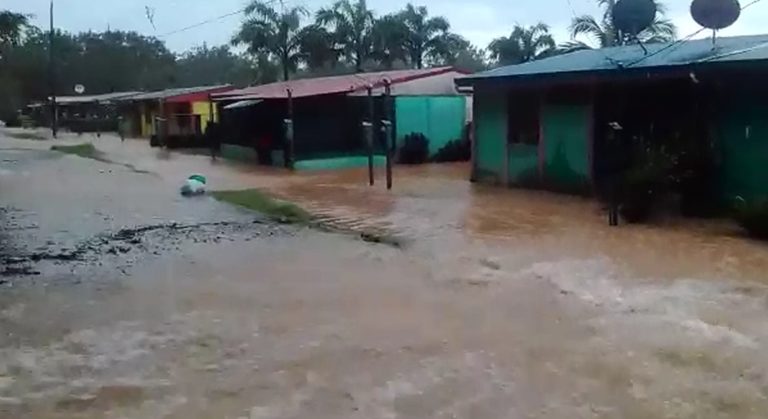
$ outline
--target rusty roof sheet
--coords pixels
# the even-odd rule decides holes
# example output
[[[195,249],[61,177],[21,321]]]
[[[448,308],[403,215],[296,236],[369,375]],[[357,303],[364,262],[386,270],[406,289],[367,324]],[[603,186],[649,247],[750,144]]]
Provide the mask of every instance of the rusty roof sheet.
[[[362,73],[347,75],[291,80],[234,90],[214,96],[221,100],[226,100],[230,98],[235,98],[239,100],[250,99],[287,99],[287,92],[290,88],[293,97],[297,98],[331,94],[348,93],[364,90],[369,86],[376,87],[383,86],[386,79],[394,84],[432,76],[454,71],[453,67],[438,67],[440,68],[401,70],[380,72]]]

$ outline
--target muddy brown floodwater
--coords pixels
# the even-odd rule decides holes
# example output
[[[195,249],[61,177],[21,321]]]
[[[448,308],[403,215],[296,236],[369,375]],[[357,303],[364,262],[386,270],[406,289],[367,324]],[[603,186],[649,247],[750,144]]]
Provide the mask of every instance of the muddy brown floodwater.
[[[765,283],[768,247],[745,239],[730,223],[669,221],[665,226],[608,228],[598,206],[591,201],[528,191],[510,191],[468,184],[465,165],[397,169],[395,192],[367,187],[361,171],[295,175],[220,162],[211,164],[205,157],[149,150],[145,142],[104,137],[95,142],[113,164],[48,153],[47,144],[0,137],[0,216],[3,263],[28,270],[0,278],[0,418],[92,419],[103,418],[643,418],[763,418],[768,410],[768,288]],[[328,223],[354,231],[376,230],[397,236],[406,245],[400,248],[363,242],[353,236],[270,224],[257,215],[205,198],[188,200],[177,197],[178,182],[191,172],[205,172],[216,189],[259,187],[308,207]],[[75,255],[72,259],[34,256]]]

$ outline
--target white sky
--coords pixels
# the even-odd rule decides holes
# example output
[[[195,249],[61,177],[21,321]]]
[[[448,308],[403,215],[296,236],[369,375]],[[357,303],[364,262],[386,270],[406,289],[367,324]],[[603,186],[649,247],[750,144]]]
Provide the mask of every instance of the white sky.
[[[210,45],[227,43],[240,21],[241,16],[233,16],[174,35],[162,37],[169,32],[241,9],[245,5],[245,0],[56,0],[56,28],[75,32],[89,30],[102,31],[108,28],[137,31],[145,34],[161,36],[171,50],[180,52],[206,42]],[[568,40],[567,27],[574,14],[599,13],[593,0],[512,0],[420,0],[413,4],[428,6],[431,15],[443,15],[452,23],[452,30],[464,36],[478,46],[485,47],[495,37],[508,35],[514,24],[530,25],[541,21],[550,25],[558,43]],[[720,36],[755,34],[768,31],[763,28],[768,16],[768,0],[749,7],[735,25],[721,32]],[[47,25],[49,0],[0,0],[0,8],[35,15],[34,22],[39,26]],[[690,0],[664,0],[668,9],[668,15],[679,27],[679,36],[686,36],[699,28],[688,13]],[[403,0],[369,0],[369,6],[379,15],[400,9],[408,2]],[[286,6],[301,5],[312,11],[329,4],[331,0],[285,0]],[[155,31],[146,16],[145,6],[155,9]],[[741,0],[744,5],[752,0]]]

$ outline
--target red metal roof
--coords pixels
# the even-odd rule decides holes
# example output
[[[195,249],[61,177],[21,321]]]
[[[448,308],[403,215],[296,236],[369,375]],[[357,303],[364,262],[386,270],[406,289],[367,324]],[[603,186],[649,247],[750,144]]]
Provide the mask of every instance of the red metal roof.
[[[199,91],[195,91],[175,96],[168,97],[166,100],[167,103],[181,103],[204,102],[209,100],[210,95],[224,93],[235,89],[231,86],[220,86],[218,87],[214,87]]]
[[[237,98],[238,100],[247,99],[282,99],[287,98],[287,89],[291,90],[292,96],[296,98],[330,94],[347,93],[364,90],[370,85],[374,87],[383,86],[387,79],[393,84],[400,83],[441,74],[456,70],[451,67],[441,67],[429,69],[388,71],[316,78],[292,80],[234,90],[212,96],[220,99]]]

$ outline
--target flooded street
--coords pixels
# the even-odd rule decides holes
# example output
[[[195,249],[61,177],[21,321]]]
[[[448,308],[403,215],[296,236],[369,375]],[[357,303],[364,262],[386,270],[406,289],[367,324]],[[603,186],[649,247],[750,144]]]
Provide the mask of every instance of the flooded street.
[[[396,168],[395,191],[387,193],[381,173],[372,189],[361,171],[295,174],[222,162],[211,163],[205,156],[150,150],[146,142],[105,137],[94,141],[105,162],[48,152],[51,142],[13,139],[0,136],[0,248],[4,271],[0,283],[0,418],[92,419],[99,418],[361,418],[763,418],[768,410],[768,246],[742,237],[737,228],[725,222],[669,221],[669,225],[608,227],[598,204],[584,199],[474,185],[466,181],[466,165]],[[197,171],[206,174],[213,189],[259,188],[302,205],[329,225],[353,232],[374,231],[396,237],[402,246],[366,243],[355,234],[329,233],[307,228],[275,225],[255,214],[206,198],[185,199],[178,196],[180,181]]]

